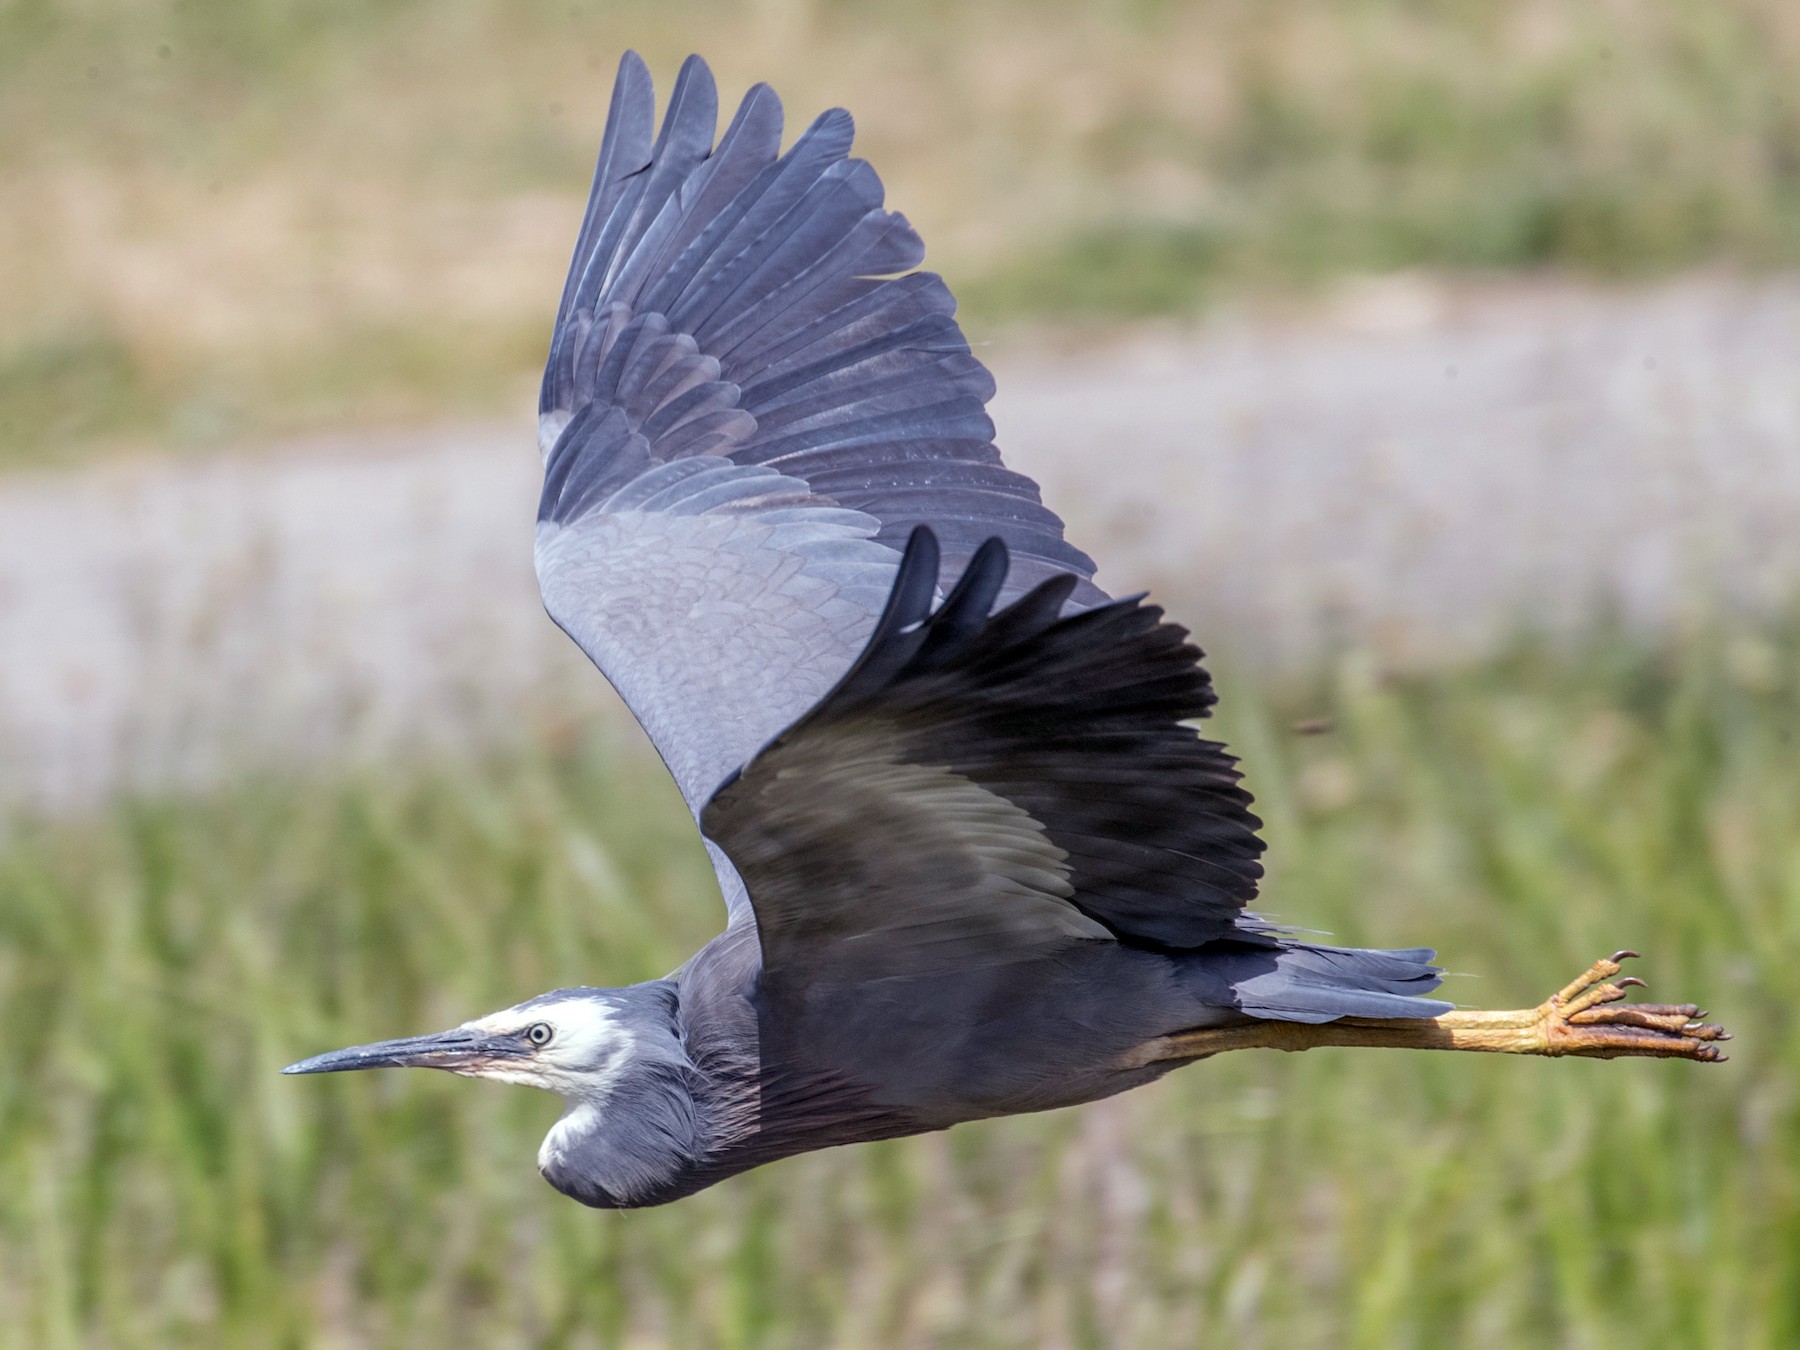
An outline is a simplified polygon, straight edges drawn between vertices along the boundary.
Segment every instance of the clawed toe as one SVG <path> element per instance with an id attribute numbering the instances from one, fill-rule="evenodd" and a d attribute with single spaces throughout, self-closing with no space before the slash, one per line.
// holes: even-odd
<path id="1" fill-rule="evenodd" d="M 1630 987 L 1647 987 L 1643 980 L 1630 976 L 1617 979 L 1622 961 L 1638 955 L 1627 949 L 1594 964 L 1584 975 L 1546 1002 L 1540 1010 L 1549 1054 L 1607 1058 L 1623 1056 L 1677 1057 L 1714 1062 L 1727 1058 L 1716 1043 L 1731 1039 L 1723 1027 L 1698 1020 L 1706 1014 L 1695 1004 L 1622 1004 Z"/>

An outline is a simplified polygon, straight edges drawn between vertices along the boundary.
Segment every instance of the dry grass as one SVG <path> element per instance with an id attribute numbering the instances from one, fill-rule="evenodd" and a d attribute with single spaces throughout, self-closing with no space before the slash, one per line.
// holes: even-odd
<path id="1" fill-rule="evenodd" d="M 853 107 L 894 202 L 918 222 L 981 330 L 1008 319 L 1190 313 L 1224 288 L 1291 287 L 1346 272 L 1414 265 L 1479 268 L 1560 265 L 1628 275 L 1717 258 L 1781 265 L 1800 255 L 1800 11 L 1785 0 L 1741 0 L 1713 6 L 1420 3 L 1398 0 L 1272 5 L 1251 0 L 852 3 L 812 0 L 562 3 L 209 0 L 186 4 L 17 0 L 0 8 L 0 457 L 68 456 L 110 439 L 202 444 L 287 427 L 438 416 L 524 403 L 573 230 L 618 51 L 640 46 L 666 82 L 687 50 L 708 54 L 730 98 L 758 77 L 779 85 L 797 124 L 834 102 Z"/>

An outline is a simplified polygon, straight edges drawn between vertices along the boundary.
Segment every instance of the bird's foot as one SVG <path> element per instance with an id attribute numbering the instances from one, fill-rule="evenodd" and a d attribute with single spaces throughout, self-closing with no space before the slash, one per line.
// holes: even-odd
<path id="1" fill-rule="evenodd" d="M 1125 1062 L 1132 1067 L 1200 1058 L 1227 1050 L 1259 1047 L 1296 1051 L 1325 1046 L 1349 1046 L 1449 1050 L 1528 1055 L 1609 1058 L 1628 1056 L 1667 1057 L 1711 1062 L 1725 1060 L 1718 1043 L 1731 1038 L 1722 1027 L 1702 1021 L 1706 1014 L 1693 1004 L 1625 1003 L 1630 987 L 1645 985 L 1635 977 L 1619 978 L 1623 961 L 1638 954 L 1623 951 L 1593 964 L 1584 974 L 1536 1008 L 1509 1010 L 1454 1010 L 1434 1018 L 1372 1019 L 1349 1017 L 1317 1024 L 1265 1020 L 1182 1032 L 1152 1040 L 1134 1050 Z"/>
<path id="2" fill-rule="evenodd" d="M 1718 1045 L 1731 1037 L 1720 1025 L 1703 1022 L 1706 1012 L 1693 1004 L 1625 1003 L 1630 987 L 1646 987 L 1644 981 L 1630 975 L 1619 979 L 1624 961 L 1639 955 L 1629 950 L 1595 962 L 1588 970 L 1533 1011 L 1532 1039 L 1542 1046 L 1525 1052 L 1548 1055 L 1611 1058 L 1625 1056 L 1675 1057 L 1703 1061 L 1722 1061 L 1727 1058 Z M 1438 1020 L 1453 1025 L 1462 1018 L 1477 1019 L 1485 1015 L 1452 1013 Z"/>

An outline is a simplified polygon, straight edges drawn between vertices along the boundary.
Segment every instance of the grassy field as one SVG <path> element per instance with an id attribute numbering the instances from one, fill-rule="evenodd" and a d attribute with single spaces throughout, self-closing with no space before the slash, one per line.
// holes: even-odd
<path id="1" fill-rule="evenodd" d="M 1246 757 L 1274 847 L 1265 908 L 1356 942 L 1439 944 L 1457 1001 L 1493 1007 L 1535 1002 L 1599 953 L 1636 945 L 1657 996 L 1701 999 L 1737 1033 L 1730 1064 L 1558 1062 L 1353 1051 L 1231 1055 L 1109 1104 L 787 1161 L 663 1210 L 624 1215 L 587 1212 L 542 1185 L 531 1161 L 558 1104 L 542 1094 L 418 1073 L 289 1080 L 280 1065 L 326 1046 L 444 1026 L 558 984 L 629 981 L 662 972 L 709 935 L 720 916 L 706 868 L 671 788 L 625 730 L 599 727 L 554 750 L 347 781 L 261 781 L 204 800 L 127 802 L 90 821 L 18 825 L 0 854 L 0 1341 L 19 1346 L 805 1346 L 1660 1347 L 1776 1350 L 1800 1337 L 1800 794 L 1793 790 L 1800 712 L 1800 636 L 1698 636 L 1656 652 L 1601 638 L 1574 656 L 1523 651 L 1458 674 L 1395 681 L 1351 660 L 1312 685 L 1264 695 L 1228 678 L 1224 730 Z M 1331 734 L 1295 736 L 1297 717 L 1331 717 Z"/>
<path id="2" fill-rule="evenodd" d="M 921 226 L 980 339 L 1006 323 L 1191 315 L 1220 296 L 1306 288 L 1344 274 L 1397 269 L 1563 269 L 1627 278 L 1712 262 L 1757 267 L 1800 263 L 1800 10 L 1788 0 L 1688 4 L 1349 0 L 1271 5 L 1258 0 L 555 0 L 0 0 L 0 464 L 66 462 L 109 448 L 211 446 L 294 429 L 453 417 L 526 407 L 621 49 L 643 48 L 666 87 L 685 52 L 709 55 L 731 100 L 755 78 L 777 83 L 798 126 L 823 106 L 850 105 L 896 204 Z"/>

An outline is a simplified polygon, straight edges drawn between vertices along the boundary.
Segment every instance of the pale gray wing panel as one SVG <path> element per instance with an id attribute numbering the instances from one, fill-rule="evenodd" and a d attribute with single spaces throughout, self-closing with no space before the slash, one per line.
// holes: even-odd
<path id="1" fill-rule="evenodd" d="M 889 549 L 872 541 L 875 523 L 857 512 L 791 501 L 805 487 L 771 470 L 707 457 L 652 467 L 570 524 L 540 522 L 535 559 L 547 609 L 609 678 L 647 731 L 695 811 L 720 781 L 827 691 L 865 638 L 892 575 Z"/>

